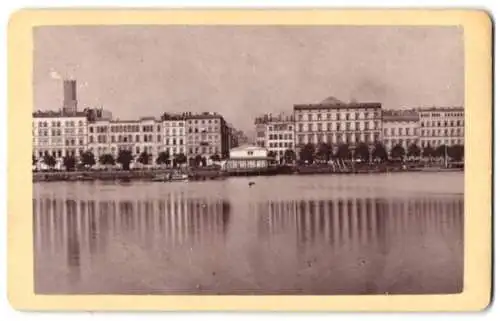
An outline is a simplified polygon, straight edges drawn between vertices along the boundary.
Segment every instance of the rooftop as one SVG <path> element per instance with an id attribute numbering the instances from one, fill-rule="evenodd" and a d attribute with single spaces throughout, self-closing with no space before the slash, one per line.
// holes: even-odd
<path id="1" fill-rule="evenodd" d="M 87 117 L 87 113 L 86 112 L 66 113 L 61 110 L 57 111 L 36 111 L 32 113 L 32 117 L 35 118 L 51 118 L 60 117 L 64 118 L 83 117 Z"/>
<path id="2" fill-rule="evenodd" d="M 327 109 L 357 109 L 376 108 L 380 108 L 382 107 L 381 103 L 373 102 L 358 102 L 354 101 L 347 103 L 341 101 L 334 97 L 328 97 L 319 103 L 311 104 L 294 104 L 294 110 L 304 110 Z"/>
<path id="3" fill-rule="evenodd" d="M 455 111 L 462 112 L 464 111 L 464 107 L 458 106 L 451 106 L 447 107 L 441 106 L 435 106 L 431 107 L 420 107 L 415 109 L 419 112 L 429 112 L 435 111 L 439 112 L 444 111 Z"/>
<path id="4" fill-rule="evenodd" d="M 382 117 L 384 121 L 417 121 L 419 120 L 419 116 L 418 112 L 414 109 L 409 109 L 405 110 L 383 110 L 382 113 Z"/>
<path id="5" fill-rule="evenodd" d="M 278 114 L 274 114 L 268 113 L 270 114 L 266 114 L 256 117 L 254 121 L 254 124 L 266 124 L 272 122 L 291 122 L 295 121 L 293 115 L 282 113 Z"/>

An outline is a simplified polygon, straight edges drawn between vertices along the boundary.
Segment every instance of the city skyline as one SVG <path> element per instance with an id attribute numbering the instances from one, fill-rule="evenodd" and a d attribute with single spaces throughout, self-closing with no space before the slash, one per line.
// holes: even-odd
<path id="1" fill-rule="evenodd" d="M 356 27 L 349 26 L 313 27 L 251 27 L 217 26 L 79 27 L 36 27 L 34 35 L 34 110 L 54 110 L 62 107 L 62 94 L 60 78 L 73 78 L 78 80 L 78 104 L 80 110 L 86 107 L 103 107 L 113 113 L 114 118 L 127 119 L 148 116 L 158 117 L 164 112 L 196 112 L 211 111 L 223 114 L 229 122 L 248 133 L 252 132 L 254 117 L 264 113 L 289 112 L 294 104 L 317 103 L 330 95 L 344 101 L 380 102 L 384 109 L 424 106 L 463 106 L 463 57 L 462 30 L 457 27 Z M 170 50 L 173 44 L 177 50 Z"/>

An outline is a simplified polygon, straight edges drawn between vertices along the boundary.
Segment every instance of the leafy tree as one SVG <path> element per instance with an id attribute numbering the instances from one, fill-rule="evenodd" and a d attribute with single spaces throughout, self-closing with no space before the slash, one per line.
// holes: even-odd
<path id="1" fill-rule="evenodd" d="M 138 161 L 139 162 L 144 165 L 148 165 L 150 162 L 152 156 L 148 153 L 145 151 L 144 151 L 139 154 Z"/>
<path id="2" fill-rule="evenodd" d="M 304 145 L 300 151 L 299 154 L 300 160 L 305 161 L 309 162 L 307 163 L 312 163 L 314 159 L 315 151 L 315 146 L 311 143 L 307 143 L 309 144 Z"/>
<path id="3" fill-rule="evenodd" d="M 118 154 L 117 161 L 120 165 L 121 164 L 123 170 L 130 170 L 130 165 L 134 158 L 131 151 L 127 150 L 120 150 Z"/>
<path id="4" fill-rule="evenodd" d="M 316 154 L 319 159 L 327 161 L 331 159 L 333 155 L 332 156 L 333 152 L 332 145 L 330 144 L 324 143 L 320 143 Z"/>
<path id="5" fill-rule="evenodd" d="M 421 153 L 421 151 L 419 147 L 414 143 L 409 146 L 408 145 L 408 150 L 407 152 L 408 156 L 413 157 L 419 157 Z"/>
<path id="6" fill-rule="evenodd" d="M 104 154 L 99 157 L 99 163 L 103 165 L 113 165 L 115 164 L 115 160 L 113 156 L 114 155 L 108 154 Z"/>
<path id="7" fill-rule="evenodd" d="M 396 159 L 403 160 L 406 153 L 404 147 L 399 144 L 398 144 L 394 146 L 391 151 L 391 157 L 392 159 Z"/>
<path id="8" fill-rule="evenodd" d="M 196 167 L 202 166 L 201 165 L 203 157 L 201 155 L 197 155 L 194 157 L 193 164 Z"/>
<path id="9" fill-rule="evenodd" d="M 291 149 L 286 149 L 284 153 L 284 158 L 286 163 L 291 163 L 296 160 L 296 156 L 295 152 Z"/>
<path id="10" fill-rule="evenodd" d="M 63 158 L 63 163 L 66 169 L 66 170 L 70 171 L 74 170 L 77 162 L 75 157 L 70 155 L 68 155 Z"/>
<path id="11" fill-rule="evenodd" d="M 372 155 L 373 159 L 378 159 L 382 161 L 386 161 L 388 158 L 387 150 L 386 150 L 385 146 L 380 143 L 377 143 L 374 148 L 373 153 Z"/>
<path id="12" fill-rule="evenodd" d="M 181 165 L 186 163 L 187 162 L 187 158 L 185 154 L 181 153 L 174 155 L 174 161 L 175 165 Z"/>
<path id="13" fill-rule="evenodd" d="M 464 157 L 464 146 L 462 145 L 454 145 L 448 148 L 448 154 L 453 161 L 462 161 Z"/>
<path id="14" fill-rule="evenodd" d="M 43 159 L 43 161 L 50 169 L 54 168 L 56 164 L 56 160 L 55 157 L 49 154 L 46 154 Z"/>
<path id="15" fill-rule="evenodd" d="M 447 147 L 444 145 L 439 145 L 434 152 L 434 156 L 437 157 L 444 158 L 446 156 L 447 152 Z"/>
<path id="16" fill-rule="evenodd" d="M 210 156 L 210 158 L 213 162 L 217 162 L 221 161 L 221 157 L 217 154 L 214 154 Z"/>
<path id="17" fill-rule="evenodd" d="M 170 156 L 168 151 L 164 151 L 159 153 L 156 159 L 156 164 L 161 165 L 159 164 L 163 164 L 168 165 L 169 164 Z"/>
<path id="18" fill-rule="evenodd" d="M 85 151 L 87 152 L 82 153 L 81 157 L 81 161 L 84 166 L 92 167 L 93 166 L 96 164 L 95 157 L 93 153 L 89 151 Z"/>
<path id="19" fill-rule="evenodd" d="M 425 157 L 433 157 L 435 153 L 434 147 L 433 149 L 428 143 L 427 146 L 425 146 L 422 152 L 422 156 Z"/>
<path id="20" fill-rule="evenodd" d="M 370 156 L 370 151 L 368 145 L 365 143 L 361 142 L 356 146 L 355 153 L 355 157 L 360 159 L 366 162 L 367 161 L 369 160 Z"/>
<path id="21" fill-rule="evenodd" d="M 351 153 L 348 144 L 343 143 L 339 145 L 338 145 L 335 157 L 341 159 L 350 159 L 351 157 Z"/>

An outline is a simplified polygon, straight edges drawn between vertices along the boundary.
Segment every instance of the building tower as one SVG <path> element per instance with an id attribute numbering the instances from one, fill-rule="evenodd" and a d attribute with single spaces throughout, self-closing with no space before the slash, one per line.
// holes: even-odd
<path id="1" fill-rule="evenodd" d="M 64 80 L 63 83 L 63 113 L 66 114 L 75 114 L 77 111 L 77 101 L 76 84 L 76 80 Z"/>

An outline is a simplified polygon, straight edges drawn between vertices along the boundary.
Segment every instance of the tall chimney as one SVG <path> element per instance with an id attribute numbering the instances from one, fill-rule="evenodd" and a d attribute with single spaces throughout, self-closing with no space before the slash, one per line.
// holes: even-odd
<path id="1" fill-rule="evenodd" d="M 68 79 L 67 79 L 63 81 L 63 113 L 68 114 L 75 114 L 77 111 L 77 99 L 76 84 L 76 80 Z"/>

